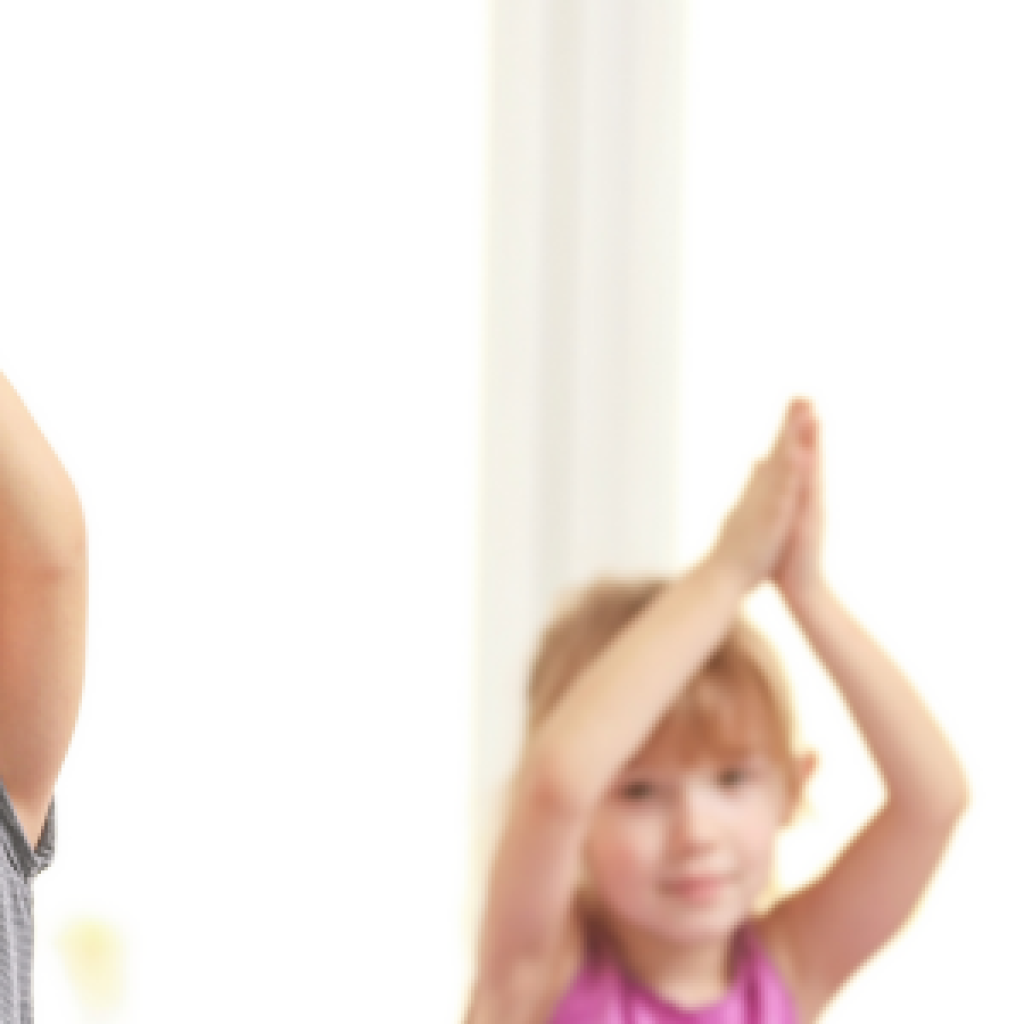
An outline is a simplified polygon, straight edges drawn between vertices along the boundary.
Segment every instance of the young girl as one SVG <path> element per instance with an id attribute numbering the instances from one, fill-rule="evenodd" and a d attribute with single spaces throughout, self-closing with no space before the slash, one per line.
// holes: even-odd
<path id="1" fill-rule="evenodd" d="M 818 424 L 809 403 L 792 402 L 771 453 L 758 463 L 708 556 L 678 579 L 594 587 L 548 629 L 538 653 L 531 682 L 528 733 L 489 883 L 469 1024 L 812 1024 L 845 981 L 902 926 L 925 888 L 967 803 L 967 784 L 957 757 L 904 676 L 838 602 L 822 575 L 822 475 Z M 797 809 L 813 760 L 796 750 L 784 683 L 768 646 L 737 617 L 741 601 L 758 583 L 775 583 L 795 620 L 838 687 L 884 779 L 887 800 L 818 881 L 772 906 L 764 907 L 778 833 Z"/>

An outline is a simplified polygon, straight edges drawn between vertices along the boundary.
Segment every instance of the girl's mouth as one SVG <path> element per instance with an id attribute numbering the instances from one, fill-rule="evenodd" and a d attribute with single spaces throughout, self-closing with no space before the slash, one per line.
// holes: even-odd
<path id="1" fill-rule="evenodd" d="M 690 878 L 682 879 L 666 883 L 663 888 L 674 896 L 693 902 L 701 903 L 713 901 L 721 892 L 726 881 L 720 876 L 697 876 Z"/>

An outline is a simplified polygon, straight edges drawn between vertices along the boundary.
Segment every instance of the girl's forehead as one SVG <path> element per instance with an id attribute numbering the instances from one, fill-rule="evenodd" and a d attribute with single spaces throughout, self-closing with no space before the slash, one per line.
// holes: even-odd
<path id="1" fill-rule="evenodd" d="M 785 759 L 785 741 L 782 730 L 770 711 L 762 702 L 743 698 L 713 683 L 699 691 L 695 702 L 682 705 L 669 712 L 630 763 L 645 766 L 733 762 L 746 759 L 755 759 L 779 762 Z"/>
<path id="2" fill-rule="evenodd" d="M 703 743 L 684 746 L 675 738 L 670 736 L 658 738 L 647 745 L 626 765 L 626 772 L 648 771 L 669 772 L 700 770 L 751 761 L 767 762 L 772 760 L 766 745 L 753 739 L 728 745 Z"/>

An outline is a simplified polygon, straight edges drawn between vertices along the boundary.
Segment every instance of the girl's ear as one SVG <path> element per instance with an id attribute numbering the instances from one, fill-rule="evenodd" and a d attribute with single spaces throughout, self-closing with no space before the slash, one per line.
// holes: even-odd
<path id="1" fill-rule="evenodd" d="M 819 761 L 817 752 L 812 750 L 806 750 L 800 755 L 799 762 L 799 769 L 800 777 L 799 781 L 801 792 L 805 790 L 811 778 L 817 770 Z"/>

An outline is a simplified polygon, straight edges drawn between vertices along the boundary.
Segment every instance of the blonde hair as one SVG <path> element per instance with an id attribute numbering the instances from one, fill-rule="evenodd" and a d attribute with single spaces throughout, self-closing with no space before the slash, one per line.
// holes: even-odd
<path id="1" fill-rule="evenodd" d="M 797 795 L 801 778 L 796 725 L 787 678 L 776 654 L 765 638 L 747 621 L 738 616 L 722 642 L 686 687 L 680 679 L 680 695 L 652 732 L 651 739 L 660 738 L 668 732 L 679 738 L 681 749 L 703 753 L 730 753 L 757 740 L 783 772 L 789 795 Z M 607 646 L 659 597 L 670 581 L 658 578 L 638 580 L 601 580 L 573 596 L 544 631 L 533 660 L 528 685 L 527 739 L 529 739 L 585 670 Z"/>

